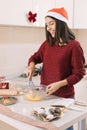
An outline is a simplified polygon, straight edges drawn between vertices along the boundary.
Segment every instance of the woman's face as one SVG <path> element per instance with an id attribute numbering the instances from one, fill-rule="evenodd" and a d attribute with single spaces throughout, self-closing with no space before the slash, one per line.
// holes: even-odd
<path id="1" fill-rule="evenodd" d="M 54 39 L 55 36 L 55 30 L 56 24 L 55 20 L 49 17 L 46 17 L 45 19 L 45 23 L 47 30 L 51 35 Z"/>

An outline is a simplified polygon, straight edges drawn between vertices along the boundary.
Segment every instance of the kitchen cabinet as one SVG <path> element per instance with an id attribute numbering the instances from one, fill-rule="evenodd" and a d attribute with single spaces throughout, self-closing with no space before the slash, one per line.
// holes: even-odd
<path id="1" fill-rule="evenodd" d="M 32 26 L 43 27 L 44 25 L 44 18 L 47 11 L 52 8 L 56 7 L 60 7 L 64 6 L 68 12 L 69 16 L 69 24 L 72 28 L 73 20 L 73 0 L 45 0 L 44 1 L 38 0 L 21 0 L 21 2 L 17 0 L 0 0 L 0 24 L 3 25 L 8 25 L 25 26 Z M 32 23 L 34 22 L 28 22 L 27 19 L 26 15 L 30 10 L 33 13 L 37 13 L 36 22 Z"/>
<path id="2" fill-rule="evenodd" d="M 9 25 L 24 26 L 44 26 L 44 19 L 45 13 L 46 13 L 48 9 L 53 8 L 55 5 L 55 0 L 43 0 L 45 1 L 37 0 L 20 0 L 22 1 L 14 0 L 0 0 L 0 24 L 3 25 Z M 26 15 L 30 10 L 33 14 L 36 13 L 37 13 L 36 22 L 28 22 L 27 19 Z"/>
<path id="3" fill-rule="evenodd" d="M 41 26 L 42 28 L 45 24 L 45 23 L 44 19 L 46 14 L 48 10 L 55 7 L 55 0 L 50 0 L 52 1 L 48 0 L 33 0 L 33 8 L 34 12 L 37 12 L 37 20 L 35 24 L 37 26 Z"/>
<path id="4" fill-rule="evenodd" d="M 83 0 L 74 0 L 74 28 L 79 29 L 84 29 L 82 28 L 86 29 L 87 27 L 87 12 L 86 14 L 87 10 L 87 0 L 81 1 Z"/>
<path id="5" fill-rule="evenodd" d="M 56 7 L 64 7 L 68 13 L 69 23 L 69 25 L 72 29 L 73 25 L 73 0 L 57 0 L 55 1 Z"/>
<path id="6" fill-rule="evenodd" d="M 0 0 L 0 25 L 7 25 L 24 26 L 31 26 L 40 27 L 44 27 L 44 18 L 47 11 L 52 8 L 56 7 L 63 7 L 67 10 L 69 18 L 69 25 L 71 28 L 78 29 L 86 29 L 87 27 L 87 9 L 86 4 L 87 6 L 87 0 L 84 0 L 84 2 L 81 0 L 50 0 L 20 0 L 22 1 L 14 0 Z M 37 13 L 36 22 L 28 22 L 27 19 L 26 15 L 30 10 L 33 13 Z"/>
<path id="7" fill-rule="evenodd" d="M 27 25 L 28 23 L 27 24 L 26 13 L 30 10 L 32 10 L 32 4 L 31 0 L 20 0 L 22 1 L 14 0 L 0 0 L 0 24 L 3 25 Z"/>

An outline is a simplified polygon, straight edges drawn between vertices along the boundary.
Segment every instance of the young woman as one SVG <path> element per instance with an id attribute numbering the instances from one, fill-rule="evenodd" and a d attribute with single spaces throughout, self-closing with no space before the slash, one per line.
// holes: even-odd
<path id="1" fill-rule="evenodd" d="M 74 89 L 74 84 L 75 84 L 80 81 L 85 73 L 84 64 L 85 64 L 85 60 L 83 51 L 79 42 L 75 40 L 75 36 L 71 30 L 68 26 L 68 16 L 66 10 L 63 8 L 54 8 L 50 10 L 46 13 L 45 21 L 46 39 L 42 44 L 38 50 L 29 58 L 28 65 L 28 75 L 30 76 L 32 75 L 34 71 L 35 65 L 39 63 L 43 63 L 41 75 L 41 84 L 47 85 L 46 86 L 46 94 L 49 95 L 53 94 L 54 95 L 66 98 L 74 98 L 75 94 Z M 66 130 L 73 130 L 73 128 L 71 126 L 70 128 Z"/>

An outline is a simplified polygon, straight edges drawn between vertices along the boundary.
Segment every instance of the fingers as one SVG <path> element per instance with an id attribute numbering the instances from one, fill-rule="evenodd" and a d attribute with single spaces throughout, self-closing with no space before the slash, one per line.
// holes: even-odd
<path id="1" fill-rule="evenodd" d="M 27 76 L 28 78 L 32 77 L 33 72 L 32 68 L 28 67 L 27 70 Z"/>
<path id="2" fill-rule="evenodd" d="M 53 92 L 54 94 L 54 90 L 52 86 L 50 84 L 48 87 L 47 85 L 46 92 L 46 96 L 48 96 L 52 94 Z"/>
<path id="3" fill-rule="evenodd" d="M 58 83 L 54 82 L 55 83 L 51 83 L 51 84 L 47 86 L 46 91 L 46 95 L 48 96 L 52 94 L 59 89 L 58 87 Z"/>
<path id="4" fill-rule="evenodd" d="M 27 68 L 27 74 L 28 78 L 32 77 L 32 76 L 34 73 L 35 67 L 35 63 L 34 62 L 30 62 L 30 63 Z"/>

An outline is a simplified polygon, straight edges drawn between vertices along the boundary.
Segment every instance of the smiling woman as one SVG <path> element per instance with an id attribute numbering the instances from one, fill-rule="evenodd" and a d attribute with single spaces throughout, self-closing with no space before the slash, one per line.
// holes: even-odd
<path id="1" fill-rule="evenodd" d="M 35 67 L 35 65 L 39 63 L 43 63 L 41 75 L 41 84 L 47 85 L 46 86 L 46 96 L 53 95 L 60 97 L 69 98 L 74 98 L 75 94 L 74 88 L 74 84 L 75 84 L 81 80 L 85 74 L 85 71 L 84 66 L 85 62 L 84 53 L 82 48 L 80 44 L 75 38 L 75 36 L 71 29 L 68 26 L 68 16 L 67 12 L 64 7 L 60 7 L 62 8 L 54 8 L 48 11 L 45 17 L 45 27 L 46 39 L 35 53 L 29 58 L 28 65 L 28 74 L 30 78 L 33 74 Z M 73 127 L 71 127 L 66 130 L 73 130 Z"/>
<path id="2" fill-rule="evenodd" d="M 51 18 L 47 17 L 46 20 L 48 22 L 44 23 L 46 24 L 47 31 L 51 33 L 50 34 L 52 35 L 53 38 L 55 35 L 55 29 L 56 25 L 55 20 L 54 20 Z"/>

